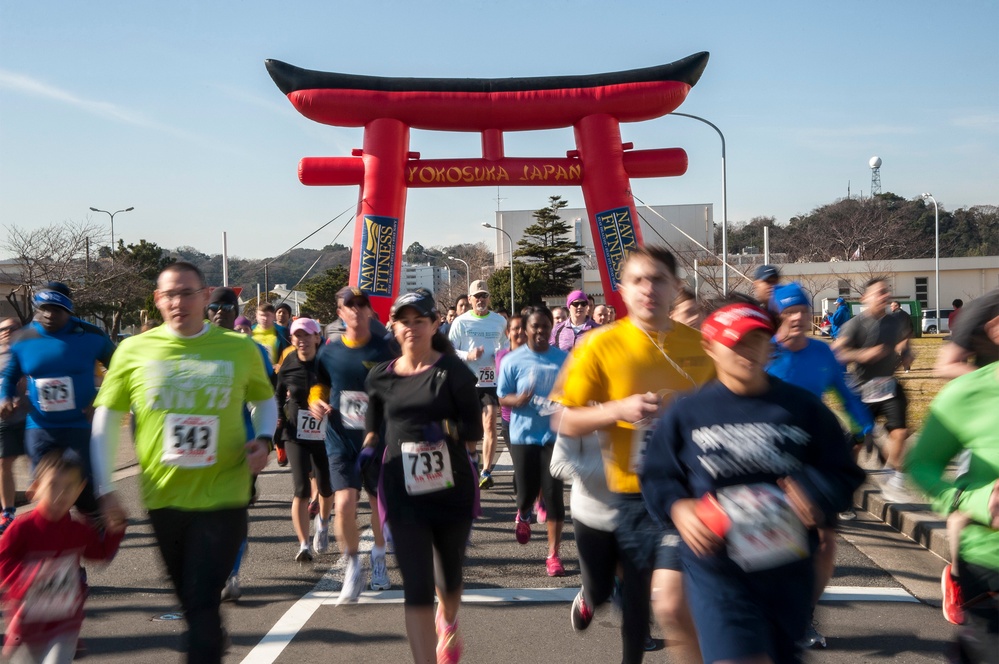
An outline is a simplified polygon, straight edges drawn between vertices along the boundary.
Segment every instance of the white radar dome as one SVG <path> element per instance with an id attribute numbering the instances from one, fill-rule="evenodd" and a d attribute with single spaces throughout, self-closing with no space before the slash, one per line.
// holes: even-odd
<path id="1" fill-rule="evenodd" d="M 874 156 L 869 161 L 869 166 L 873 169 L 878 168 L 882 165 L 882 161 L 880 157 Z"/>

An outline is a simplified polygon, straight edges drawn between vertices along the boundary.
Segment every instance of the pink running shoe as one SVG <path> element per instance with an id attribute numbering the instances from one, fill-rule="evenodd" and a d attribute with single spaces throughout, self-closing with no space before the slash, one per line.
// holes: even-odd
<path id="1" fill-rule="evenodd" d="M 535 511 L 537 515 L 537 524 L 545 524 L 547 521 L 547 511 L 544 499 L 540 496 L 535 503 Z"/>
<path id="2" fill-rule="evenodd" d="M 548 576 L 553 577 L 561 577 L 565 575 L 565 570 L 559 557 L 557 554 L 551 554 L 546 560 L 546 567 Z"/>
<path id="3" fill-rule="evenodd" d="M 965 618 L 962 606 L 963 600 L 960 587 L 951 573 L 952 566 L 949 563 L 943 570 L 941 578 L 941 583 L 943 599 L 942 604 L 942 611 L 944 616 L 947 621 L 955 625 L 960 625 L 964 623 Z"/>
<path id="4" fill-rule="evenodd" d="M 463 650 L 463 642 L 458 631 L 458 621 L 447 623 L 444 619 L 442 610 L 439 606 L 436 614 L 435 625 L 438 640 L 436 648 L 437 664 L 458 664 Z"/>
<path id="5" fill-rule="evenodd" d="M 517 542 L 521 544 L 527 544 L 531 537 L 531 529 L 529 520 L 522 520 L 521 516 L 518 511 L 515 521 L 515 534 Z"/>

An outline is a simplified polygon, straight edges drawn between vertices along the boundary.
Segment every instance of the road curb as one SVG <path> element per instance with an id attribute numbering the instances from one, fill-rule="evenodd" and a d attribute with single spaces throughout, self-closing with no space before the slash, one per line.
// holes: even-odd
<path id="1" fill-rule="evenodd" d="M 884 498 L 880 483 L 869 473 L 864 483 L 855 494 L 855 504 L 887 525 L 948 562 L 950 561 L 950 548 L 946 528 L 946 520 L 930 510 L 929 504 L 925 502 L 895 503 Z"/>

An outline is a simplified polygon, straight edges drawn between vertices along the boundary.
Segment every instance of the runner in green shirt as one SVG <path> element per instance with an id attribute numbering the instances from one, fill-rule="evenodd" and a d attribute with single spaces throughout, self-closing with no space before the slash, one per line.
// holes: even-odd
<path id="1" fill-rule="evenodd" d="M 122 418 L 131 410 L 135 421 L 134 439 L 141 470 L 141 493 L 162 555 L 188 622 L 187 662 L 221 662 L 225 640 L 219 612 L 220 595 L 247 530 L 247 513 L 252 475 L 265 467 L 271 445 L 269 433 L 247 442 L 243 414 L 244 402 L 251 410 L 255 432 L 274 432 L 278 413 L 260 351 L 248 337 L 207 324 L 204 314 L 210 296 L 203 276 L 196 266 L 180 261 L 167 267 L 158 278 L 155 302 L 166 324 L 148 332 L 125 340 L 116 354 L 97 398 L 91 447 L 95 479 L 103 515 L 111 525 L 126 518 L 110 480 Z"/>

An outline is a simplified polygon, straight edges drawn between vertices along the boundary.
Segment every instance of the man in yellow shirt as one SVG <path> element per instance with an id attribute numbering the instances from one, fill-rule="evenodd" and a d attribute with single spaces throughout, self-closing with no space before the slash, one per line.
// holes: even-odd
<path id="1" fill-rule="evenodd" d="M 713 364 L 702 350 L 700 333 L 670 320 L 669 311 L 678 287 L 674 255 L 662 247 L 643 247 L 631 253 L 623 264 L 618 289 L 628 309 L 628 317 L 593 331 L 588 341 L 575 349 L 551 398 L 565 405 L 560 422 L 552 422 L 564 435 L 581 436 L 596 431 L 601 435 L 608 488 L 614 493 L 619 520 L 614 533 L 619 561 L 623 570 L 622 587 L 624 662 L 640 662 L 645 652 L 650 594 L 659 623 L 681 644 L 678 661 L 697 662 L 700 658 L 693 624 L 684 597 L 677 549 L 680 539 L 674 527 L 663 531 L 649 515 L 642 500 L 638 476 L 647 441 L 663 409 L 679 393 L 695 389 L 714 376 Z"/>

